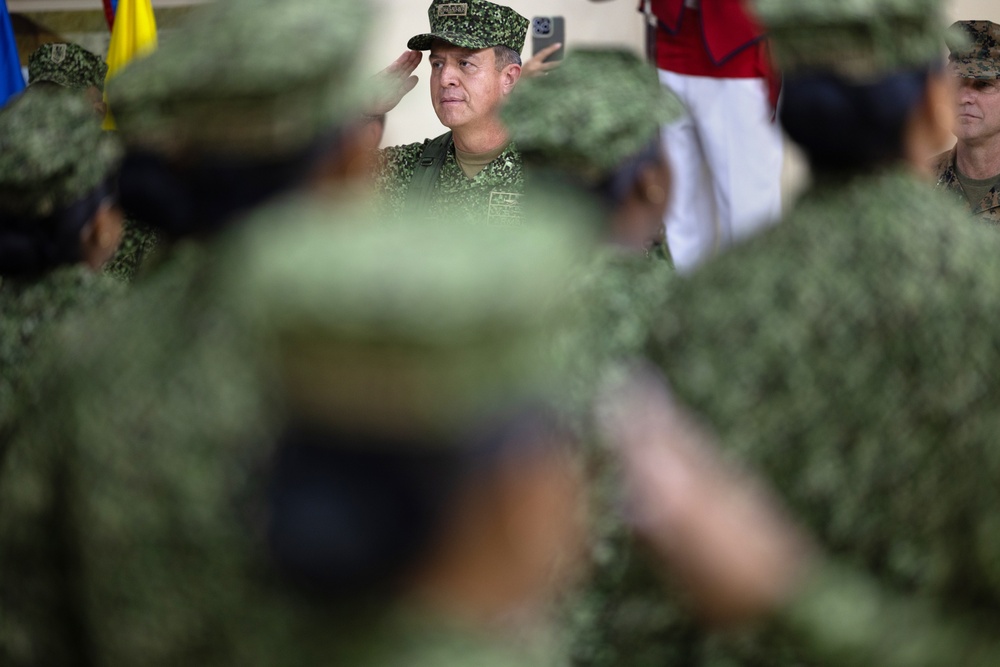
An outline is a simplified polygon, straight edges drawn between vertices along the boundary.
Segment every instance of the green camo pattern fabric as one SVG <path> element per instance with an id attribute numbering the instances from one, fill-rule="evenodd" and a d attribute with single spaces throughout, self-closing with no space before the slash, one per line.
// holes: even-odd
<path id="1" fill-rule="evenodd" d="M 990 80 L 1000 78 L 1000 25 L 989 21 L 958 21 L 949 28 L 949 46 L 950 50 L 949 61 L 951 71 L 959 77 Z"/>
<path id="2" fill-rule="evenodd" d="M 207 279 L 220 253 L 196 247 L 181 247 L 152 275 L 102 316 L 80 319 L 64 327 L 43 354 L 48 364 L 30 381 L 30 409 L 19 418 L 17 434 L 0 467 L 0 602 L 6 621 L 0 625 L 0 663 L 15 665 L 53 664 L 166 665 L 190 661 L 213 664 L 266 664 L 252 643 L 232 646 L 218 617 L 244 605 L 233 579 L 246 550 L 240 516 L 253 508 L 240 505 L 238 495 L 266 453 L 251 446 L 266 432 L 268 417 L 253 340 Z M 74 544 L 68 555 L 74 566 L 63 566 L 59 544 Z"/>
<path id="3" fill-rule="evenodd" d="M 940 60 L 941 48 L 945 35 L 942 0 L 839 0 L 833 3 L 822 0 L 755 0 L 752 4 L 756 14 L 768 30 L 777 63 L 783 72 L 791 74 L 819 70 L 834 72 L 848 79 L 866 80 L 901 69 L 925 66 Z"/>
<path id="4" fill-rule="evenodd" d="M 937 186 L 943 190 L 955 195 L 957 201 L 968 208 L 969 212 L 979 220 L 993 226 L 1000 227 L 1000 180 L 987 194 L 979 203 L 970 201 L 958 177 L 956 169 L 956 150 L 954 148 L 937 156 L 932 160 L 931 167 L 937 179 Z"/>
<path id="5" fill-rule="evenodd" d="M 0 443 L 7 441 L 7 433 L 24 390 L 22 377 L 28 374 L 39 364 L 46 335 L 59 323 L 79 312 L 95 311 L 121 294 L 120 286 L 80 265 L 56 269 L 42 278 L 27 280 L 0 277 L 0 367 L 3 371 L 0 375 Z"/>
<path id="6" fill-rule="evenodd" d="M 50 82 L 79 91 L 94 86 L 103 92 L 108 66 L 101 57 L 75 44 L 63 43 L 49 43 L 41 46 L 29 56 L 28 70 L 29 76 L 28 83 Z"/>
<path id="7" fill-rule="evenodd" d="M 524 190 L 521 155 L 515 145 L 511 144 L 473 179 L 469 179 L 463 172 L 455 157 L 454 145 L 450 148 L 431 197 L 426 217 L 433 220 L 452 215 L 475 224 L 502 226 L 518 226 L 524 224 L 524 215 L 521 209 L 521 201 Z M 399 221 L 412 220 L 415 216 L 407 211 L 408 191 L 418 162 L 425 146 L 430 140 L 424 142 L 381 149 L 378 153 L 374 177 L 381 208 L 386 218 Z"/>
<path id="8" fill-rule="evenodd" d="M 439 39 L 461 47 L 476 50 L 500 45 L 505 46 L 520 54 L 523 48 L 529 24 L 528 20 L 509 7 L 482 0 L 466 0 L 462 2 L 449 2 L 445 0 L 434 0 L 428 10 L 431 32 L 415 36 L 408 41 L 407 48 L 414 50 L 429 50 L 434 39 Z"/>
<path id="9" fill-rule="evenodd" d="M 358 227 L 368 250 L 330 267 L 316 243 L 298 247 L 308 260 L 300 273 L 288 272 L 298 257 L 283 243 L 244 245 L 248 228 L 206 246 L 181 243 L 107 314 L 63 326 L 47 357 L 51 360 L 30 386 L 31 411 L 18 421 L 17 437 L 0 458 L 0 637 L 0 663 L 7 665 L 213 665 L 337 664 L 379 667 L 481 664 L 492 667 L 554 664 L 551 646 L 499 646 L 448 627 L 436 619 L 407 617 L 381 608 L 322 608 L 294 596 L 272 572 L 264 543 L 267 474 L 282 402 L 271 391 L 280 384 L 246 305 L 238 278 L 254 267 L 265 267 L 274 285 L 296 280 L 296 297 L 282 304 L 258 285 L 246 287 L 269 315 L 268 324 L 309 334 L 329 329 L 333 347 L 350 334 L 376 337 L 381 325 L 369 299 L 416 275 L 433 285 L 434 275 L 463 277 L 477 266 L 468 243 L 458 263 L 418 261 L 422 254 L 373 279 L 372 273 L 416 246 L 425 229 L 398 234 L 391 227 Z M 397 317 L 407 324 L 420 314 L 411 297 L 388 307 L 387 334 L 460 340 L 474 323 L 477 337 L 489 334 L 486 324 L 522 315 L 541 299 L 528 275 L 521 277 L 514 304 L 490 316 L 490 304 L 479 299 L 452 299 L 453 315 L 418 327 L 394 326 Z M 514 249 L 544 237 L 545 229 L 533 237 L 491 229 L 508 240 L 499 258 L 513 259 L 519 268 L 553 254 L 568 257 L 569 249 L 551 252 L 555 237 L 534 245 L 535 259 L 510 256 Z M 361 262 L 369 279 L 339 286 L 334 308 L 323 304 L 325 280 Z M 329 225 L 336 212 L 325 207 L 321 220 L 326 229 L 309 239 L 349 238 L 351 230 Z M 244 265 L 247 247 L 278 254 L 269 263 Z M 481 282 L 458 280 L 451 292 L 477 292 Z M 560 284 L 566 272 L 559 262 L 544 275 Z M 545 319 L 517 317 L 524 328 L 542 329 Z M 280 206 L 267 220 L 289 223 L 288 210 Z M 382 242 L 395 236 L 404 250 L 386 253 Z M 243 267 L 220 281 L 219 266 Z M 499 348 L 517 345 L 513 335 L 494 342 Z"/>
<path id="10" fill-rule="evenodd" d="M 125 219 L 123 226 L 123 232 L 120 244 L 114 256 L 104 267 L 104 272 L 125 283 L 131 283 L 135 280 L 144 264 L 151 256 L 161 242 L 160 235 L 153 228 L 131 219 Z"/>
<path id="11" fill-rule="evenodd" d="M 91 107 L 79 94 L 59 89 L 30 88 L 0 112 L 0 210 L 17 216 L 43 218 L 91 193 L 117 166 L 122 152 L 114 136 L 101 131 L 100 124 Z"/>
<path id="12" fill-rule="evenodd" d="M 1000 304 L 1000 276 L 990 267 L 999 241 L 992 230 L 972 224 L 950 201 L 907 174 L 891 172 L 817 185 L 779 226 L 721 258 L 675 288 L 654 328 L 653 358 L 664 369 L 678 397 L 703 415 L 717 430 L 727 453 L 764 474 L 832 555 L 874 577 L 889 591 L 924 596 L 953 613 L 975 613 L 989 627 L 1000 619 L 1000 486 L 1000 452 L 995 445 L 1000 419 L 994 398 L 1000 390 L 1000 342 L 991 321 Z M 691 664 L 775 665 L 832 664 L 821 648 L 778 633 L 734 641 L 727 646 L 729 662 L 696 662 Z M 687 655 L 699 655 L 703 646 L 718 646 L 718 638 L 696 639 L 690 634 L 678 644 Z M 814 629 L 820 634 L 857 621 L 852 614 Z"/>
<path id="13" fill-rule="evenodd" d="M 511 137 L 528 160 L 584 176 L 607 175 L 627 158 L 636 154 L 658 136 L 660 126 L 679 118 L 683 112 L 683 105 L 677 97 L 660 84 L 655 70 L 630 51 L 619 49 L 578 49 L 570 52 L 562 65 L 545 76 L 521 81 L 501 111 L 501 117 L 511 132 Z"/>

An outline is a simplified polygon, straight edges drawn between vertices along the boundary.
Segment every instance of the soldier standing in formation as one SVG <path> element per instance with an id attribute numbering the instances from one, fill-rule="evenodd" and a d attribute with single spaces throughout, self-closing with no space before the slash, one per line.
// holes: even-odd
<path id="1" fill-rule="evenodd" d="M 105 80 L 108 68 L 106 63 L 97 55 L 75 44 L 67 43 L 51 43 L 40 46 L 29 58 L 29 87 L 57 86 L 80 92 L 86 101 L 91 104 L 97 117 L 103 120 L 107 110 L 104 98 Z M 134 279 L 139 268 L 157 245 L 156 233 L 143 224 L 126 218 L 119 250 L 105 267 L 105 272 L 127 283 Z"/>
<path id="2" fill-rule="evenodd" d="M 431 98 L 437 118 L 451 131 L 435 139 L 381 150 L 375 176 L 381 204 L 396 218 L 417 219 L 433 218 L 452 207 L 485 224 L 500 226 L 521 225 L 520 200 L 524 190 L 520 156 L 499 116 L 501 106 L 520 79 L 522 51 L 529 21 L 510 8 L 483 0 L 454 3 L 435 0 L 428 10 L 431 32 L 412 37 L 407 46 L 411 49 L 385 71 L 388 78 L 397 82 L 397 92 L 370 111 L 375 115 L 388 112 L 417 82 L 411 75 L 421 60 L 420 51 L 429 50 Z"/>
<path id="3" fill-rule="evenodd" d="M 996 512 L 996 435 L 1000 420 L 994 397 L 1000 392 L 1000 343 L 990 315 L 1000 307 L 1000 273 L 992 269 L 997 240 L 990 229 L 969 223 L 967 214 L 920 179 L 926 155 L 949 138 L 951 89 L 938 60 L 944 33 L 938 0 L 871 1 L 846 3 L 758 0 L 757 13 L 768 28 L 785 81 L 781 120 L 790 137 L 802 147 L 814 172 L 814 185 L 778 226 L 713 262 L 688 281 L 675 284 L 661 316 L 654 323 L 652 353 L 680 400 L 697 410 L 717 432 L 727 452 L 761 471 L 823 544 L 847 564 L 874 578 L 890 592 L 926 598 L 944 609 L 974 614 L 992 624 L 1000 614 Z M 815 626 L 814 645 L 799 645 L 779 631 L 727 644 L 709 636 L 685 645 L 704 665 L 730 654 L 735 664 L 772 665 L 836 662 L 844 646 L 872 648 L 870 664 L 904 664 L 909 652 L 918 664 L 971 664 L 974 646 L 959 654 L 955 642 L 936 642 L 929 636 L 901 638 L 880 624 L 880 610 L 864 592 L 817 571 L 802 602 L 789 608 L 788 628 L 810 620 Z M 824 609 L 859 610 L 818 620 Z"/>
<path id="4" fill-rule="evenodd" d="M 938 180 L 938 186 L 955 193 L 977 218 L 994 225 L 1000 225 L 1000 25 L 987 21 L 959 21 L 951 27 L 956 39 L 952 40 L 949 69 L 958 81 L 955 103 L 956 120 L 954 130 L 958 140 L 954 148 L 936 157 L 933 162 L 933 168 Z"/>
<path id="5" fill-rule="evenodd" d="M 121 149 L 112 136 L 103 134 L 87 103 L 71 92 L 32 87 L 0 113 L 0 337 L 0 452 L 9 436 L 7 430 L 20 394 L 26 390 L 17 377 L 34 359 L 40 339 L 47 329 L 77 310 L 93 309 L 117 293 L 116 284 L 98 273 L 115 251 L 121 235 L 122 214 L 117 202 L 116 182 Z"/>

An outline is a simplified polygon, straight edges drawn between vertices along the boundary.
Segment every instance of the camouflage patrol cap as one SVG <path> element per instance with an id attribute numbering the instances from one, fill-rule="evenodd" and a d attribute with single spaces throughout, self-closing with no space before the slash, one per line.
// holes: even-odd
<path id="1" fill-rule="evenodd" d="M 525 226 L 516 230 L 470 225 L 463 219 L 426 226 L 379 224 L 369 213 L 347 213 L 324 205 L 292 203 L 255 214 L 257 237 L 238 253 L 233 288 L 274 343 L 290 403 L 299 413 L 339 426 L 381 431 L 435 433 L 458 432 L 476 418 L 519 402 L 547 396 L 561 385 L 547 344 L 555 328 L 572 324 L 575 311 L 561 297 L 567 274 L 588 255 L 586 236 L 558 224 Z"/>
<path id="2" fill-rule="evenodd" d="M 368 0 L 218 0 L 195 9 L 165 44 L 145 58 L 132 62 L 108 81 L 109 102 L 119 129 L 127 142 L 169 155 L 187 152 L 266 158 L 300 149 L 360 114 L 363 103 L 358 61 L 373 14 Z"/>
<path id="3" fill-rule="evenodd" d="M 69 88 L 82 90 L 93 86 L 103 91 L 108 67 L 101 57 L 75 44 L 65 43 L 49 43 L 41 46 L 30 55 L 28 64 L 29 84 L 44 82 L 50 82 Z"/>
<path id="4" fill-rule="evenodd" d="M 89 194 L 116 169 L 121 152 L 115 138 L 103 132 L 90 104 L 77 94 L 63 89 L 30 88 L 0 112 L 0 211 L 22 218 L 43 218 Z"/>
<path id="5" fill-rule="evenodd" d="M 595 49 L 571 50 L 562 66 L 545 76 L 522 81 L 500 113 L 519 150 L 526 156 L 537 155 L 545 164 L 593 178 L 607 175 L 625 160 L 645 148 L 656 136 L 661 125 L 676 119 L 683 113 L 683 106 L 679 99 L 660 84 L 656 71 L 632 52 L 622 49 Z"/>
<path id="6" fill-rule="evenodd" d="M 415 50 L 428 50 L 436 38 L 460 47 L 477 50 L 495 46 L 505 46 L 520 54 L 525 42 L 529 21 L 509 7 L 492 3 L 485 0 L 466 0 L 462 2 L 449 2 L 434 0 L 428 10 L 431 32 L 415 36 L 408 41 L 407 48 Z"/>
<path id="7" fill-rule="evenodd" d="M 831 72 L 849 80 L 874 80 L 894 71 L 927 65 L 939 59 L 944 35 L 943 0 L 755 0 L 756 15 L 767 27 L 778 66 L 786 73 Z"/>
<path id="8" fill-rule="evenodd" d="M 986 80 L 1000 79 L 1000 25 L 989 21 L 958 21 L 949 28 L 948 43 L 950 51 L 949 64 L 953 73 L 959 77 Z"/>

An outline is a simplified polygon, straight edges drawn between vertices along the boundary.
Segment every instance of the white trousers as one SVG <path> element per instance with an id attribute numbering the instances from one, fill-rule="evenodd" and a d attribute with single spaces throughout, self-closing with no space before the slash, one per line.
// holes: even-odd
<path id="1" fill-rule="evenodd" d="M 724 79 L 690 76 L 659 70 L 660 81 L 677 94 L 687 107 L 688 115 L 663 128 L 663 142 L 673 173 L 672 200 L 664 221 L 669 249 L 679 273 L 688 273 L 713 254 L 778 220 L 781 214 L 781 175 L 783 159 L 782 135 L 778 123 L 773 121 L 766 81 L 762 79 Z"/>

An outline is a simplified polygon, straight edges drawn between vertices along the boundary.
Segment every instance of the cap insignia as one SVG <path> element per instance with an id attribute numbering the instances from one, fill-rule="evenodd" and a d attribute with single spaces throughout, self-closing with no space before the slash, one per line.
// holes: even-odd
<path id="1" fill-rule="evenodd" d="M 448 3 L 439 5 L 437 9 L 437 17 L 447 17 L 464 16 L 468 15 L 468 3 Z"/>

